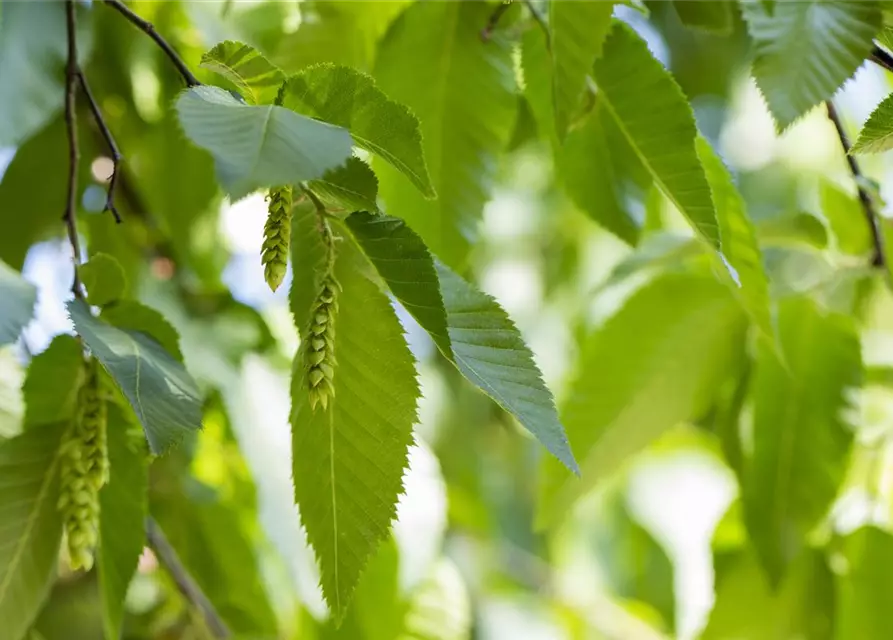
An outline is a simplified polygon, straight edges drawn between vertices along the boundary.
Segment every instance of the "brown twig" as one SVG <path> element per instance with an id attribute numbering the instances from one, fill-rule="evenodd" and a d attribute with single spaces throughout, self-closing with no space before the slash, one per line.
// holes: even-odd
<path id="1" fill-rule="evenodd" d="M 210 632 L 218 639 L 226 639 L 231 637 L 230 631 L 210 601 L 183 565 L 174 549 L 157 523 L 150 516 L 146 521 L 146 531 L 148 543 L 161 564 L 170 575 L 183 597 L 202 614 Z"/>
<path id="2" fill-rule="evenodd" d="M 66 0 L 67 52 L 64 113 L 69 147 L 69 171 L 67 197 L 63 219 L 66 223 L 69 241 L 72 249 L 74 273 L 72 287 L 72 292 L 76 298 L 83 299 L 83 291 L 78 270 L 81 255 L 76 216 L 78 167 L 79 163 L 79 150 L 77 130 L 76 95 L 79 78 L 79 69 L 77 57 L 76 8 L 73 0 Z"/>
<path id="3" fill-rule="evenodd" d="M 78 79 L 89 106 L 94 119 L 111 153 L 113 162 L 113 170 L 109 181 L 105 206 L 103 211 L 110 211 L 114 217 L 116 223 L 121 223 L 122 219 L 114 202 L 115 191 L 120 173 L 120 167 L 123 157 L 93 95 L 83 71 L 78 69 Z"/>
<path id="4" fill-rule="evenodd" d="M 863 186 L 864 177 L 854 156 L 850 154 L 850 143 L 838 113 L 831 100 L 827 100 L 825 104 L 829 118 L 834 125 L 852 175 L 856 183 L 858 197 L 871 233 L 873 246 L 873 253 L 871 262 L 872 266 L 881 267 L 885 265 L 885 253 L 882 232 L 877 214 L 874 210 L 874 206 L 871 196 Z"/>
<path id="5" fill-rule="evenodd" d="M 163 51 L 177 69 L 187 85 L 189 87 L 201 85 L 197 78 L 193 75 L 186 64 L 173 48 L 155 29 L 154 25 L 137 15 L 120 0 L 104 0 L 105 3 L 119 12 L 129 21 L 151 38 Z"/>
<path id="6" fill-rule="evenodd" d="M 871 52 L 870 59 L 875 63 L 887 70 L 893 72 L 893 56 L 881 47 L 876 45 Z"/>

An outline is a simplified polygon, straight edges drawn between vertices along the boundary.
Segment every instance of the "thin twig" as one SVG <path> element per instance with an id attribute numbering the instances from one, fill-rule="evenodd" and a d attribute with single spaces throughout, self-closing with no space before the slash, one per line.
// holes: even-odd
<path id="1" fill-rule="evenodd" d="M 874 46 L 870 56 L 870 59 L 877 64 L 888 71 L 893 72 L 893 56 L 885 50 L 879 46 Z"/>
<path id="2" fill-rule="evenodd" d="M 124 159 L 93 95 L 83 71 L 79 69 L 78 78 L 82 89 L 87 100 L 94 119 L 111 153 L 113 162 L 113 170 L 108 184 L 107 195 L 104 211 L 110 211 L 114 217 L 116 223 L 121 223 L 122 219 L 114 202 L 115 191 L 119 176 L 120 164 Z"/>
<path id="3" fill-rule="evenodd" d="M 157 523 L 150 516 L 146 521 L 146 527 L 147 541 L 158 559 L 173 579 L 179 591 L 189 603 L 202 613 L 208 628 L 215 638 L 222 639 L 231 638 L 230 633 L 225 623 L 215 609 L 213 605 L 183 565 L 174 549 Z"/>
<path id="4" fill-rule="evenodd" d="M 63 219 L 66 224 L 73 255 L 73 275 L 72 292 L 76 298 L 83 299 L 83 292 L 78 270 L 81 256 L 76 217 L 77 182 L 79 159 L 79 150 L 77 130 L 76 98 L 77 84 L 79 80 L 79 71 L 77 55 L 76 11 L 74 0 L 66 0 L 67 46 L 67 57 L 65 92 L 65 118 L 69 148 L 69 169 L 67 199 Z"/>
<path id="5" fill-rule="evenodd" d="M 164 52 L 177 69 L 189 87 L 196 86 L 201 84 L 189 69 L 182 59 L 173 48 L 155 29 L 154 25 L 137 15 L 120 0 L 104 0 L 105 3 L 115 9 L 120 13 L 129 21 L 151 38 Z"/>
<path id="6" fill-rule="evenodd" d="M 485 42 L 489 41 L 500 20 L 506 11 L 510 8 L 512 0 L 504 0 L 501 4 L 497 6 L 491 15 L 486 25 L 480 34 L 481 40 Z"/>
<path id="7" fill-rule="evenodd" d="M 831 100 L 826 100 L 827 115 L 834 125 L 852 175 L 855 180 L 859 199 L 863 209 L 871 234 L 874 249 L 871 262 L 872 266 L 880 267 L 885 265 L 885 255 L 882 234 L 878 217 L 874 210 L 874 206 L 871 196 L 863 186 L 864 177 L 856 160 L 850 153 L 850 143 L 839 116 Z"/>

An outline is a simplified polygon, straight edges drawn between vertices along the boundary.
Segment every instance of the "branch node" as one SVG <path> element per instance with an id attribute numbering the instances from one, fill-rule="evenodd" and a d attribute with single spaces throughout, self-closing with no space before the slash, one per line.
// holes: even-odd
<path id="1" fill-rule="evenodd" d="M 113 163 L 113 170 L 108 184 L 106 202 L 103 211 L 111 211 L 116 223 L 122 223 L 122 218 L 114 202 L 114 197 L 120 171 L 120 167 L 123 157 L 95 99 L 83 71 L 78 70 L 78 79 L 89 106 L 94 119 L 109 149 Z"/>

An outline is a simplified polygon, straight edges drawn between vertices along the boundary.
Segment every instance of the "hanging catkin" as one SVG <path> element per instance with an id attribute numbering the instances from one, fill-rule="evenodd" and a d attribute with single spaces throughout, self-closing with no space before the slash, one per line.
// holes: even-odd
<path id="1" fill-rule="evenodd" d="M 341 287 L 330 273 L 323 278 L 320 290 L 312 306 L 309 332 L 306 338 L 308 342 L 305 351 L 309 400 L 313 410 L 319 405 L 326 409 L 330 399 L 334 394 L 333 380 L 336 362 L 334 353 L 335 337 L 335 324 L 338 308 L 338 295 Z"/>
<path id="2" fill-rule="evenodd" d="M 106 406 L 101 394 L 98 367 L 95 359 L 90 358 L 85 367 L 85 379 L 79 391 L 77 413 L 65 436 L 61 452 L 61 481 L 58 507 L 62 513 L 71 568 L 89 570 L 93 564 L 93 552 L 98 540 L 99 518 L 99 490 L 108 480 L 109 474 L 106 433 Z"/>
<path id="3" fill-rule="evenodd" d="M 287 268 L 291 232 L 292 196 L 292 188 L 288 186 L 271 188 L 268 197 L 268 215 L 264 230 L 264 239 L 261 258 L 264 269 L 265 280 L 272 290 L 276 291 L 283 281 Z"/>

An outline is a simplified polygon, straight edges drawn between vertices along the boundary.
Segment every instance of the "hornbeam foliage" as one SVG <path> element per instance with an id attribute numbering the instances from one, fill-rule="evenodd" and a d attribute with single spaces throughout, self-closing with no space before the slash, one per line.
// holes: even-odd
<path id="1" fill-rule="evenodd" d="M 596 638 L 888 640 L 893 623 L 893 226 L 885 155 L 893 149 L 893 4 L 879 0 L 573 0 L 149 2 L 0 1 L 0 640 L 251 638 L 269 640 L 430 640 Z"/>

